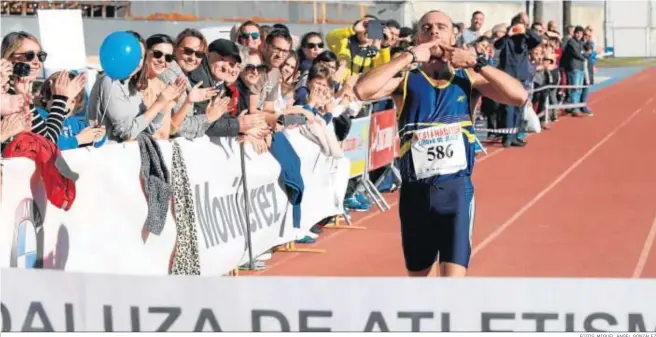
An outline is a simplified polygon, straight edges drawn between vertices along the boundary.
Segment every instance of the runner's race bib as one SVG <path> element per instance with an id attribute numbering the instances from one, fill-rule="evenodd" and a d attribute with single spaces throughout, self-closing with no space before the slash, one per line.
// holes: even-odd
<path id="1" fill-rule="evenodd" d="M 458 123 L 450 124 L 432 127 L 416 131 L 412 143 L 412 155 L 416 178 L 423 179 L 438 175 L 442 175 L 451 174 L 467 168 L 466 148 L 463 141 L 462 126 Z"/>

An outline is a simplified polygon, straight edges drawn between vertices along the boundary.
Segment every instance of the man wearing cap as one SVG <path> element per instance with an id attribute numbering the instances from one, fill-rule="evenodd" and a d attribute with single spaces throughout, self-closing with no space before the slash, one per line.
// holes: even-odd
<path id="1" fill-rule="evenodd" d="M 203 87 L 214 87 L 228 97 L 238 98 L 238 94 L 237 90 L 233 85 L 237 78 L 240 70 L 241 56 L 237 45 L 229 40 L 225 39 L 217 39 L 208 46 L 208 54 L 200 68 L 207 72 L 208 82 L 203 82 Z M 263 116 L 251 115 L 247 114 L 239 115 L 239 111 L 233 110 L 230 114 L 225 114 L 216 121 L 211 124 L 205 133 L 211 137 L 235 137 L 252 129 L 262 129 L 266 128 Z"/>

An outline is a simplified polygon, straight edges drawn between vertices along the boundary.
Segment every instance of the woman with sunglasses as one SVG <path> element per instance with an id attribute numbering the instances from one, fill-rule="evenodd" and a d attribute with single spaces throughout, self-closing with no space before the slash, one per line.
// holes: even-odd
<path id="1" fill-rule="evenodd" d="M 53 103 L 50 107 L 47 119 L 43 120 L 32 103 L 32 85 L 42 68 L 42 63 L 47 59 L 47 53 L 43 51 L 37 38 L 26 32 L 21 31 L 17 32 L 11 32 L 3 38 L 0 49 L 2 59 L 9 61 L 14 66 L 19 63 L 27 64 L 30 70 L 24 77 L 14 73 L 9 79 L 7 91 L 8 95 L 22 95 L 29 104 L 29 108 L 31 119 L 31 131 L 45 137 L 56 144 L 60 134 L 67 110 L 68 97 L 77 95 L 76 87 L 66 77 L 56 83 L 53 87 Z"/>
<path id="2" fill-rule="evenodd" d="M 254 53 L 260 51 L 260 46 L 262 42 L 261 35 L 260 26 L 256 23 L 252 21 L 246 21 L 241 25 L 237 39 L 238 43 L 248 48 L 250 53 Z"/>
<path id="3" fill-rule="evenodd" d="M 143 96 L 144 103 L 147 108 L 153 105 L 162 91 L 166 88 L 166 83 L 159 79 L 157 75 L 160 75 L 168 69 L 169 65 L 173 60 L 173 41 L 168 35 L 162 34 L 156 34 L 149 37 L 145 42 L 146 48 L 144 66 L 138 76 L 137 88 Z M 170 112 L 176 102 L 172 100 L 166 108 L 165 106 L 160 128 L 154 133 L 154 137 L 158 139 L 168 139 L 171 121 L 171 116 Z M 190 105 L 184 106 L 181 107 L 185 109 Z"/>
<path id="4" fill-rule="evenodd" d="M 84 90 L 85 83 L 81 81 L 75 81 L 76 72 L 56 72 L 49 77 L 43 84 L 36 99 L 37 110 L 43 119 L 47 118 L 48 113 L 47 108 L 53 101 L 53 87 L 62 76 L 66 76 L 78 86 L 79 92 L 76 96 L 72 96 L 67 103 L 68 109 L 66 118 L 63 123 L 62 131 L 57 142 L 57 146 L 62 150 L 69 150 L 88 145 L 94 143 L 95 148 L 103 145 L 105 141 L 105 128 L 97 125 L 94 121 L 90 124 L 85 117 L 87 96 Z"/>
<path id="5" fill-rule="evenodd" d="M 144 83 L 140 81 L 146 47 L 142 37 L 138 33 L 130 31 L 141 42 L 141 60 L 136 70 L 125 80 L 115 81 L 105 75 L 99 77 L 91 90 L 87 114 L 87 120 L 90 124 L 95 121 L 106 128 L 108 142 L 122 142 L 136 139 L 141 132 L 152 134 L 160 128 L 164 115 L 164 110 L 184 92 L 186 83 L 184 79 L 180 78 L 169 84 L 159 93 L 150 106 L 146 107 L 142 91 L 146 89 Z"/>
<path id="6" fill-rule="evenodd" d="M 308 72 L 311 67 L 313 62 L 317 57 L 320 54 L 324 51 L 324 43 L 321 34 L 317 32 L 309 32 L 304 35 L 301 39 L 301 46 L 298 52 L 299 64 L 299 68 L 300 72 Z"/>

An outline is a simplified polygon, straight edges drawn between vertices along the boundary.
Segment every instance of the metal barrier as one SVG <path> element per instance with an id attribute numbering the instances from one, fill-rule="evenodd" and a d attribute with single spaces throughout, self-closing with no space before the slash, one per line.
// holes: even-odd
<path id="1" fill-rule="evenodd" d="M 396 127 L 396 107 L 393 100 L 389 97 L 379 99 L 364 102 L 360 113 L 357 117 L 352 119 L 351 129 L 343 142 L 344 155 L 351 160 L 351 179 L 357 179 L 356 191 L 360 190 L 374 203 L 379 210 L 383 212 L 391 208 L 377 188 L 382 178 L 375 183 L 371 182 L 369 171 L 385 168 L 385 174 L 390 170 L 400 181 L 400 174 L 393 164 L 399 151 L 398 146 Z M 375 110 L 376 105 L 385 102 L 391 102 L 391 108 Z M 344 217 L 351 228 L 351 220 L 345 213 Z"/>
<path id="2" fill-rule="evenodd" d="M 545 123 L 548 124 L 551 122 L 549 111 L 564 109 L 582 108 L 587 106 L 587 102 L 575 103 L 565 103 L 561 101 L 556 104 L 551 104 L 549 97 L 546 97 L 545 107 L 545 111 L 541 113 L 537 113 L 537 117 L 545 117 Z M 590 88 L 592 85 L 546 85 L 538 88 L 528 90 L 530 96 L 537 92 L 555 89 L 581 89 Z M 496 129 L 484 128 L 475 128 L 476 131 L 488 132 L 500 134 L 510 134 L 517 133 L 520 128 L 516 127 L 514 128 L 500 128 Z M 477 116 L 481 114 L 480 107 L 477 112 Z"/>

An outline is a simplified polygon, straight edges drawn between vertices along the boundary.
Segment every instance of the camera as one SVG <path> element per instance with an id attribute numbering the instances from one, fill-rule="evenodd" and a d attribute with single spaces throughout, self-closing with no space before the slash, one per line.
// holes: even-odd
<path id="1" fill-rule="evenodd" d="M 31 70 L 31 68 L 29 64 L 21 62 L 19 62 L 14 64 L 13 71 L 13 75 L 17 77 L 25 77 L 29 75 Z"/>
<path id="2" fill-rule="evenodd" d="M 283 126 L 298 125 L 303 125 L 307 124 L 307 118 L 305 115 L 301 114 L 285 114 L 287 115 L 283 115 L 279 116 L 277 122 Z"/>

